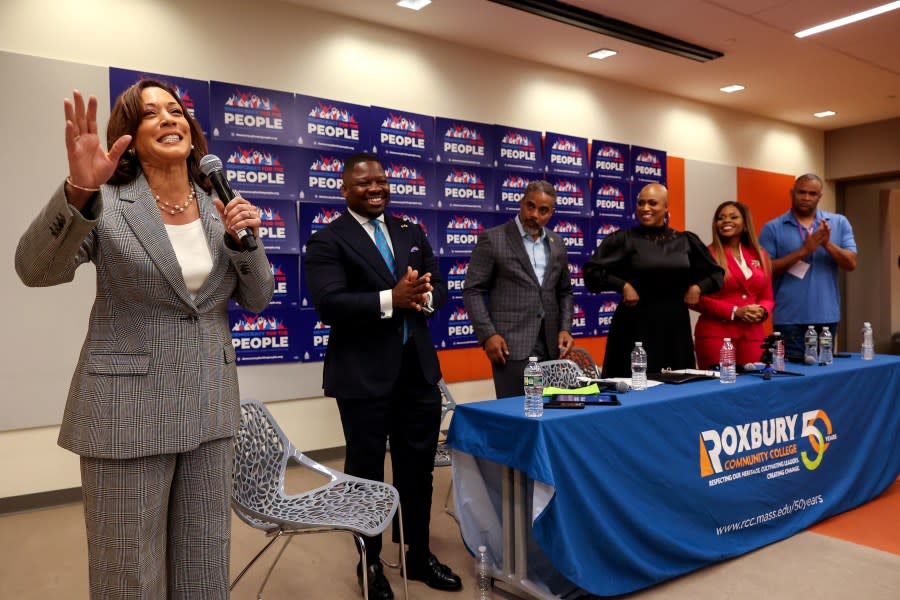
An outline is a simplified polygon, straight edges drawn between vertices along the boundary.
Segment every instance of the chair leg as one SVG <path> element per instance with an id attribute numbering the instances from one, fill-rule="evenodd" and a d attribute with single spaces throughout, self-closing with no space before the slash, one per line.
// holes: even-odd
<path id="1" fill-rule="evenodd" d="M 364 599 L 368 600 L 368 562 L 364 540 L 363 536 L 357 533 L 353 533 L 357 543 L 361 558 L 362 572 L 362 584 Z"/>
<path id="2" fill-rule="evenodd" d="M 257 595 L 257 600 L 262 600 L 262 594 L 264 589 L 268 582 L 271 575 L 287 547 L 293 539 L 293 536 L 288 536 L 272 564 L 268 570 L 264 579 L 259 588 Z"/>
<path id="3" fill-rule="evenodd" d="M 233 581 L 230 586 L 230 590 L 233 590 L 237 584 L 248 571 L 263 554 L 283 535 L 283 531 L 279 531 L 273 538 L 272 540 L 268 542 L 244 568 Z"/>
<path id="4" fill-rule="evenodd" d="M 405 549 L 405 545 L 402 512 L 402 506 L 398 503 L 398 516 L 400 535 L 400 555 L 401 571 L 404 589 L 404 599 L 408 600 L 408 583 L 404 547 Z"/>
<path id="5" fill-rule="evenodd" d="M 459 525 L 459 520 L 453 511 L 450 510 L 449 504 L 451 497 L 453 486 L 453 482 L 451 478 L 447 493 L 445 499 L 443 508 L 445 512 Z"/>

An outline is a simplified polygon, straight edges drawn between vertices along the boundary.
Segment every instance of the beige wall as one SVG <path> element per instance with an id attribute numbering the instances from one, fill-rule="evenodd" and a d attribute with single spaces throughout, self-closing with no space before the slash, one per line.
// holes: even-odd
<path id="1" fill-rule="evenodd" d="M 830 131 L 825 134 L 825 177 L 831 180 L 835 180 L 886 175 L 900 173 L 900 118 L 888 120 Z"/>
<path id="2" fill-rule="evenodd" d="M 97 66 L 114 66 L 202 79 L 214 79 L 420 112 L 650 146 L 693 161 L 745 167 L 784 173 L 825 171 L 825 136 L 820 132 L 500 56 L 271 1 L 123 0 L 8 0 L 0 3 L 0 50 Z M 343 444 L 333 402 L 302 391 L 317 388 L 322 376 L 319 363 L 240 368 L 242 390 L 260 391 L 260 400 L 280 400 L 275 409 L 286 430 L 306 450 Z M 0 454 L 5 475 L 0 483 L 0 498 L 77 486 L 77 459 L 55 448 L 55 426 L 0 433 Z M 64 175 L 61 97 L 51 100 L 55 107 L 44 109 L 45 97 L 34 98 L 38 113 L 18 116 L 58 122 L 59 136 L 32 136 L 4 145 L 2 161 L 8 164 L 13 179 L 4 183 L 32 191 L 39 186 L 40 197 L 17 198 L 29 212 L 43 200 L 45 191 Z M 458 401 L 490 397 L 492 389 L 488 381 L 453 385 Z M 4 313 L 46 320 L 47 314 L 4 301 Z M 38 182 L 20 175 L 32 169 L 37 155 L 49 176 Z M 78 307 L 89 304 L 88 285 L 68 289 Z M 11 265 L 11 245 L 7 241 L 0 260 Z M 15 347 L 7 344 L 4 359 L 14 359 Z M 688 190 L 687 219 L 692 220 L 691 194 Z M 16 89 L 16 81 L 7 81 L 6 94 Z M 71 366 L 55 366 L 67 377 Z M 66 317 L 86 320 L 86 312 Z M 66 390 L 52 392 L 61 398 Z"/>

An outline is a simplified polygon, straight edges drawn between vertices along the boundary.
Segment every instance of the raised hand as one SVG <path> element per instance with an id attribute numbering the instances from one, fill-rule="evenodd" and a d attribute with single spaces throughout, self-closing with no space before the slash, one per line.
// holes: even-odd
<path id="1" fill-rule="evenodd" d="M 132 136 L 125 135 L 116 140 L 108 152 L 104 150 L 98 134 L 97 119 L 97 98 L 91 95 L 86 106 L 82 95 L 78 90 L 73 90 L 73 100 L 65 99 L 64 106 L 66 121 L 65 138 L 69 167 L 69 180 L 74 192 L 84 192 L 99 187 L 111 177 L 120 158 L 131 142 Z"/>

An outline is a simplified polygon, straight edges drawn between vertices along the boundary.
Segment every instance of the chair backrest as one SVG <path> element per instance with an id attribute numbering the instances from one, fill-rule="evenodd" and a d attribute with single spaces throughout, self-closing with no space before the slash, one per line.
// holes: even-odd
<path id="1" fill-rule="evenodd" d="M 265 514 L 267 506 L 268 491 L 283 488 L 285 467 L 291 451 L 289 442 L 262 402 L 251 400 L 241 401 L 241 423 L 235 438 L 235 449 L 233 463 L 233 483 L 232 498 L 242 506 Z"/>
<path id="2" fill-rule="evenodd" d="M 539 362 L 543 375 L 543 383 L 544 387 L 556 387 L 570 389 L 580 387 L 584 384 L 578 381 L 578 377 L 585 376 L 580 368 L 574 361 L 567 359 L 560 359 Z"/>
<path id="3" fill-rule="evenodd" d="M 581 369 L 585 376 L 593 378 L 600 378 L 600 370 L 591 355 L 585 349 L 577 347 L 572 347 L 567 355 L 567 357 L 578 365 Z"/>

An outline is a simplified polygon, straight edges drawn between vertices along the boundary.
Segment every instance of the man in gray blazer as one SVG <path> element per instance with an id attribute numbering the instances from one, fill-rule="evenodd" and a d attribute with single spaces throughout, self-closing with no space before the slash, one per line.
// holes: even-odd
<path id="1" fill-rule="evenodd" d="M 464 304 L 477 338 L 491 362 L 497 398 L 523 395 L 523 372 L 529 356 L 537 356 L 540 361 L 565 357 L 573 345 L 571 333 L 573 306 L 572 286 L 568 270 L 566 248 L 560 236 L 545 227 L 555 209 L 556 191 L 550 183 L 542 180 L 529 183 L 521 201 L 519 214 L 507 223 L 483 232 L 470 259 L 463 292 Z"/>

